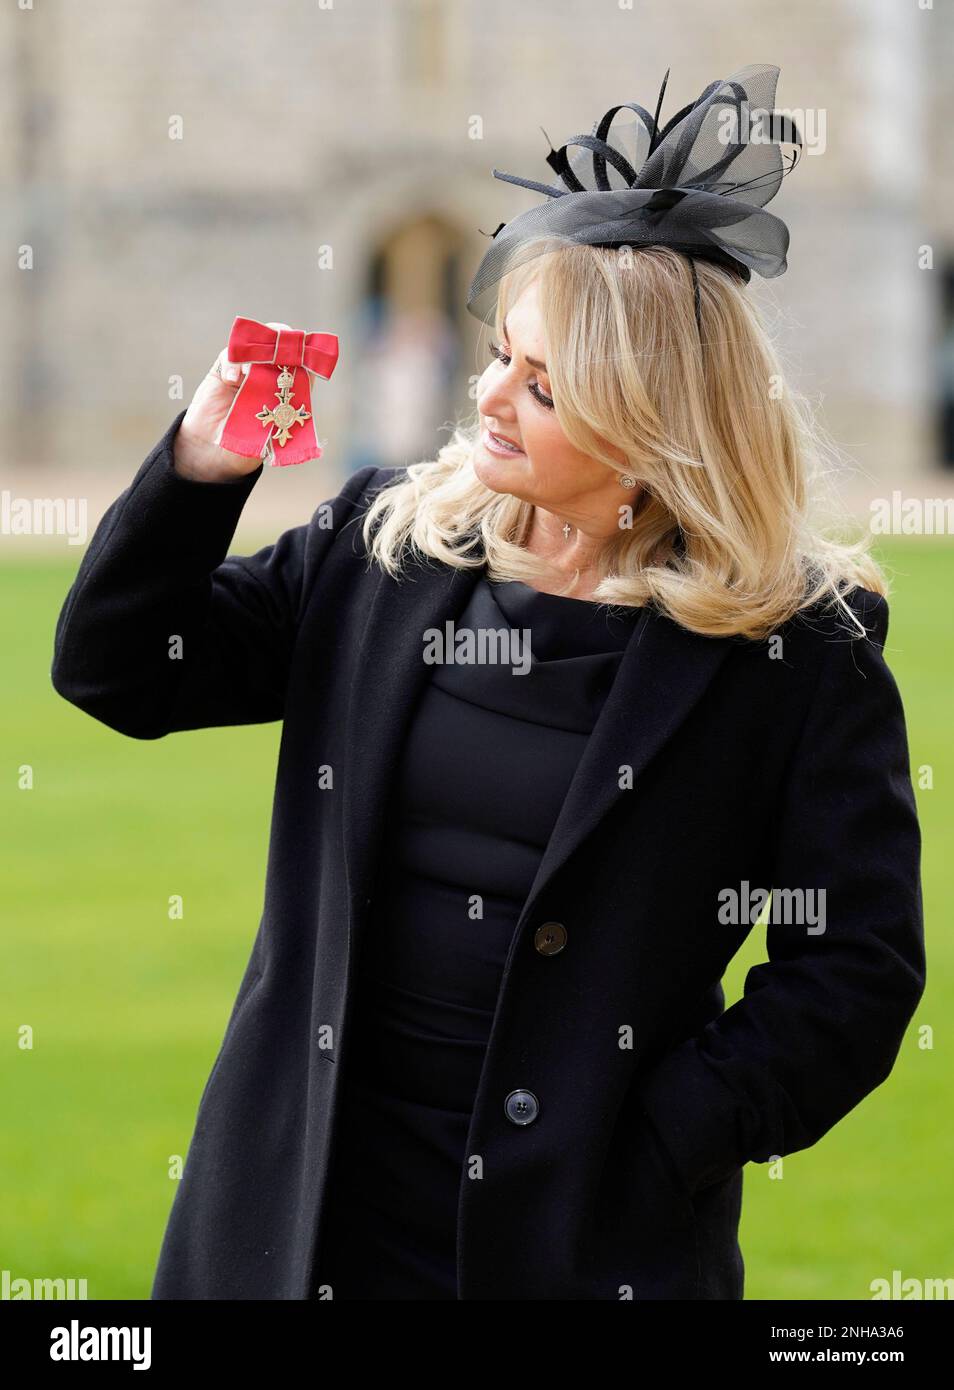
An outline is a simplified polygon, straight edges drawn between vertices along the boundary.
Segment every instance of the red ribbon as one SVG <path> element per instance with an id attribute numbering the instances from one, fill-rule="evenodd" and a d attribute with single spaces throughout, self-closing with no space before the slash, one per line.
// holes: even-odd
<path id="1" fill-rule="evenodd" d="M 237 392 L 225 422 L 220 443 L 224 449 L 246 457 L 267 457 L 271 449 L 271 466 L 296 464 L 322 457 L 322 451 L 317 441 L 311 395 L 310 371 L 329 380 L 338 361 L 338 338 L 332 334 L 273 328 L 250 318 L 236 317 L 229 337 L 227 356 L 232 363 L 252 363 Z M 281 399 L 278 382 L 283 367 L 295 377 L 287 399 L 290 408 L 308 413 L 308 418 L 290 425 L 290 435 L 282 445 L 275 422 L 257 417 L 280 406 Z"/>

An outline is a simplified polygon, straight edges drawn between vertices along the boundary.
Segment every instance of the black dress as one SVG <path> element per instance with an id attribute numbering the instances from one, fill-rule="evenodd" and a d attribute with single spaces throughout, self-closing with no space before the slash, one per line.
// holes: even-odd
<path id="1" fill-rule="evenodd" d="M 387 844 L 356 973 L 355 1009 L 317 1274 L 336 1299 L 457 1299 L 457 1211 L 470 1117 L 504 968 L 514 931 L 572 777 L 642 609 L 616 607 L 539 592 L 519 582 L 491 583 L 482 577 L 454 629 L 529 634 L 529 653 L 504 652 L 509 663 L 437 664 L 410 726 L 389 809 Z"/>

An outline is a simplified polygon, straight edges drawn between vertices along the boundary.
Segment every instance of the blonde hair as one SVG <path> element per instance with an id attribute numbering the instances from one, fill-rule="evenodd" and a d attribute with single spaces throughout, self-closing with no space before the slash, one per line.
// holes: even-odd
<path id="1" fill-rule="evenodd" d="M 801 397 L 784 384 L 781 365 L 755 306 L 739 277 L 710 263 L 696 261 L 702 333 L 695 316 L 692 268 L 686 257 L 667 248 L 603 248 L 551 242 L 541 254 L 510 269 L 499 283 L 496 322 L 498 337 L 509 306 L 531 280 L 537 279 L 549 381 L 560 426 L 574 447 L 637 480 L 639 488 L 620 496 L 635 499 L 625 525 L 596 551 L 596 601 L 642 606 L 650 604 L 696 634 L 764 638 L 801 609 L 824 600 L 841 608 L 852 627 L 865 632 L 841 593 L 857 585 L 886 595 L 885 576 L 869 553 L 870 535 L 851 542 L 826 537 L 808 513 L 812 488 L 823 482 L 831 448 Z M 376 495 L 364 519 L 363 535 L 370 557 L 396 578 L 410 555 L 429 557 L 454 567 L 483 567 L 492 580 L 552 580 L 553 569 L 520 545 L 532 519 L 533 504 L 487 489 L 472 469 L 480 424 L 476 407 L 471 421 L 457 424 L 435 461 L 412 463 Z M 831 515 L 834 494 L 822 501 Z"/>

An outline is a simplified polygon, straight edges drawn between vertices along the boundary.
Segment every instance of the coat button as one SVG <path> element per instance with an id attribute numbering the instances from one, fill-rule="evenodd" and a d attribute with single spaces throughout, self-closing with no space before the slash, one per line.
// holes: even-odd
<path id="1" fill-rule="evenodd" d="M 512 1122 L 519 1125 L 525 1125 L 534 1121 L 539 1112 L 539 1102 L 532 1092 L 522 1089 L 511 1091 L 505 1101 L 505 1113 Z"/>
<path id="2" fill-rule="evenodd" d="M 558 922 L 546 922 L 536 929 L 534 936 L 534 944 L 536 949 L 541 955 L 548 956 L 555 955 L 566 945 L 567 933 L 565 926 Z"/>

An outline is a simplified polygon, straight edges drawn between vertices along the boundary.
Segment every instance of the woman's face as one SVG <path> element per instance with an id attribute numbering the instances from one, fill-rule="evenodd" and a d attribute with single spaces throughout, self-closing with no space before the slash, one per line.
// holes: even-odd
<path id="1" fill-rule="evenodd" d="M 617 474 L 603 463 L 579 451 L 567 440 L 552 406 L 545 403 L 552 398 L 545 363 L 545 356 L 536 282 L 532 282 L 508 309 L 503 342 L 496 344 L 503 358 L 492 360 L 478 382 L 477 401 L 482 435 L 473 459 L 477 477 L 491 490 L 511 495 L 567 519 L 591 535 L 609 535 L 619 528 L 618 506 L 634 496 L 621 488 Z M 494 433 L 516 443 L 520 452 L 506 452 L 491 437 Z"/>

